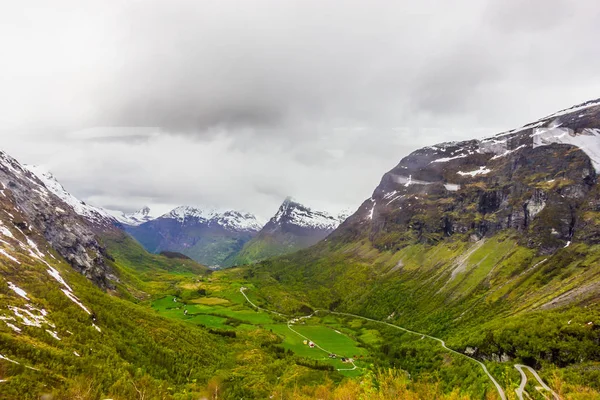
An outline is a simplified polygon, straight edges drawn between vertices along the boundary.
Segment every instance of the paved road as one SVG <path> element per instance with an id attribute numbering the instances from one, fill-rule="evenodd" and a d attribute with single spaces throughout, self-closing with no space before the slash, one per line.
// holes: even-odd
<path id="1" fill-rule="evenodd" d="M 490 373 L 485 365 L 481 362 L 475 359 L 464 354 L 447 347 L 445 343 L 442 339 L 438 338 L 432 336 L 407 329 L 400 326 L 396 325 L 383 321 L 376 320 L 369 318 L 347 313 L 343 313 L 330 311 L 325 311 L 333 314 L 349 316 L 352 317 L 366 320 L 377 323 L 384 324 L 393 328 L 401 330 L 412 334 L 417 335 L 431 339 L 439 342 L 442 346 L 442 347 L 451 352 L 458 355 L 469 359 L 475 362 L 480 365 L 484 372 L 489 378 L 495 386 L 499 395 L 502 400 L 507 400 L 506 394 L 500 385 Z M 323 311 L 321 310 L 317 310 L 316 312 Z"/>
<path id="2" fill-rule="evenodd" d="M 507 400 L 504 390 L 491 374 L 483 363 L 476 359 L 447 347 L 446 343 L 442 339 L 418 332 L 410 330 L 406 328 L 383 321 L 373 319 L 353 314 L 329 311 L 330 310 L 316 310 L 308 318 L 316 313 L 323 312 L 339 315 L 348 316 L 386 325 L 406 332 L 412 334 L 437 341 L 448 351 L 477 363 L 492 382 L 496 388 L 498 393 L 502 400 Z M 520 400 L 523 400 L 523 395 L 525 387 L 527 383 L 527 376 L 523 370 L 526 369 L 530 371 L 540 384 L 543 389 L 551 392 L 555 400 L 560 400 L 560 397 L 545 383 L 534 369 L 528 366 L 517 364 L 514 366 L 521 373 L 521 382 L 519 387 L 515 391 Z M 257 309 L 282 316 L 286 315 L 259 307 L 250 301 L 244 292 L 245 288 L 241 287 L 240 291 L 251 305 Z M 288 321 L 288 328 L 300 336 L 310 340 L 294 330 L 290 326 L 290 321 Z M 331 353 L 317 345 L 315 344 L 316 347 L 331 354 Z M 353 369 L 357 368 L 353 363 L 354 367 Z"/>
<path id="3" fill-rule="evenodd" d="M 287 325 L 288 329 L 300 337 L 313 343 L 317 349 L 321 350 L 329 355 L 334 353 L 330 351 L 325 349 L 319 345 L 314 341 L 295 330 L 291 327 L 293 319 L 287 320 Z M 260 307 L 255 304 L 249 299 L 245 293 L 246 288 L 241 286 L 240 291 L 245 298 L 248 303 L 258 310 L 274 314 L 280 316 L 289 317 L 287 315 Z M 351 361 L 353 368 L 346 368 L 336 369 L 339 371 L 350 371 L 359 368 Z M 311 318 L 315 313 L 307 316 L 299 317 L 297 318 L 298 320 Z"/>
<path id="4" fill-rule="evenodd" d="M 556 392 L 555 392 L 545 383 L 534 369 L 526 365 L 516 364 L 515 367 L 521 374 L 521 382 L 519 388 L 515 389 L 515 391 L 519 399 L 520 400 L 524 400 L 523 393 L 528 380 L 527 376 L 523 369 L 526 369 L 532 373 L 540 385 L 541 388 L 550 392 L 555 400 L 560 400 L 560 398 Z M 535 388 L 539 391 L 541 389 L 538 387 Z"/>

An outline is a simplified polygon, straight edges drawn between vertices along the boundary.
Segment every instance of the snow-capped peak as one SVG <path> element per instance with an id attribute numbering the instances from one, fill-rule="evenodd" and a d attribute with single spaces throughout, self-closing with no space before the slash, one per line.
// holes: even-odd
<path id="1" fill-rule="evenodd" d="M 216 210 L 212 209 L 206 209 L 189 206 L 179 206 L 167 213 L 158 218 L 168 218 L 175 219 L 182 223 L 190 219 L 203 219 L 207 220 L 210 219 L 217 214 Z"/>
<path id="2" fill-rule="evenodd" d="M 259 231 L 264 224 L 259 221 L 254 215 L 250 213 L 231 210 L 220 211 L 213 208 L 201 208 L 189 206 L 180 206 L 159 217 L 162 219 L 167 218 L 176 220 L 183 224 L 187 222 L 198 223 L 205 223 L 209 225 L 215 224 L 234 231 Z"/>
<path id="3" fill-rule="evenodd" d="M 115 221 L 115 218 L 107 211 L 99 207 L 92 206 L 80 200 L 68 192 L 56 179 L 50 172 L 39 166 L 33 165 L 25 165 L 24 167 L 41 181 L 47 189 L 62 200 L 67 204 L 72 207 L 75 212 L 92 222 L 101 223 L 111 223 Z"/>
<path id="4" fill-rule="evenodd" d="M 145 222 L 151 221 L 157 217 L 157 216 L 153 214 L 151 210 L 148 206 L 145 206 L 139 210 L 132 213 L 125 213 L 120 211 L 112 210 L 106 210 L 120 222 L 126 225 L 133 226 L 137 226 Z"/>
<path id="5" fill-rule="evenodd" d="M 336 216 L 324 211 L 320 211 L 314 210 L 301 204 L 290 197 L 287 197 L 282 204 L 275 215 L 271 220 L 272 223 L 277 224 L 285 223 L 295 225 L 306 228 L 329 230 L 335 229 L 342 222 L 346 219 L 347 215 L 343 212 Z"/>

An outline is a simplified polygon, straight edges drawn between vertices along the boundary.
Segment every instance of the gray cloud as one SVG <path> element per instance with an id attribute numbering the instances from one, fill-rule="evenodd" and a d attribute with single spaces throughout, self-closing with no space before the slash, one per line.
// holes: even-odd
<path id="1" fill-rule="evenodd" d="M 319 1 L 233 0 L 211 1 L 57 1 L 50 3 L 41 0 L 17 2 L 0 6 L 0 47 L 4 50 L 0 71 L 0 137 L 6 150 L 26 162 L 47 165 L 72 192 L 91 203 L 130 210 L 147 203 L 165 208 L 180 204 L 209 204 L 243 208 L 268 216 L 287 194 L 323 207 L 355 206 L 370 193 L 382 174 L 410 151 L 427 144 L 484 135 L 518 126 L 554 111 L 600 95 L 600 54 L 598 48 L 600 5 L 597 1 L 477 0 L 407 2 L 342 0 Z"/>

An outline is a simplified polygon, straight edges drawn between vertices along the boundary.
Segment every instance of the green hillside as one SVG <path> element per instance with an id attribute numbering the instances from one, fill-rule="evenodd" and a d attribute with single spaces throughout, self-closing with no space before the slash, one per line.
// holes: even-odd
<path id="1" fill-rule="evenodd" d="M 416 244 L 407 246 L 396 252 L 376 250 L 367 240 L 351 244 L 321 243 L 315 247 L 286 256 L 266 261 L 251 268 L 246 274 L 260 289 L 264 301 L 283 312 L 297 308 L 298 304 L 355 314 L 381 320 L 444 339 L 450 347 L 483 360 L 502 362 L 488 367 L 500 376 L 518 362 L 537 367 L 545 378 L 561 377 L 574 385 L 588 385 L 600 389 L 600 353 L 596 344 L 600 341 L 600 315 L 595 288 L 600 284 L 600 248 L 583 244 L 572 245 L 549 256 L 536 255 L 535 251 L 519 245 L 516 234 L 505 233 L 473 243 L 458 237 L 434 245 Z M 422 357 L 406 339 L 375 327 L 388 341 L 379 349 L 391 364 L 417 376 L 421 373 L 433 373 L 437 367 L 422 368 Z M 284 301 L 292 292 L 297 302 Z"/>

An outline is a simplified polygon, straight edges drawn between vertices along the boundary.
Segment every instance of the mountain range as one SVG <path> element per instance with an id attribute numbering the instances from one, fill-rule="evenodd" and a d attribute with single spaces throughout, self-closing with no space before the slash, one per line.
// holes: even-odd
<path id="1" fill-rule="evenodd" d="M 287 198 L 274 217 L 265 225 L 252 214 L 233 210 L 221 211 L 185 206 L 179 207 L 157 218 L 135 226 L 123 227 L 149 251 L 157 253 L 163 251 L 177 251 L 201 263 L 215 268 L 228 267 L 233 265 L 255 262 L 270 256 L 283 254 L 313 245 L 333 231 L 341 221 L 325 212 L 315 211 Z"/>
<path id="2" fill-rule="evenodd" d="M 324 238 L 336 228 L 346 217 L 347 213 L 334 216 L 326 212 L 313 210 L 289 198 L 285 200 L 273 218 L 266 224 L 250 213 L 233 210 L 221 211 L 207 207 L 180 206 L 165 214 L 156 216 L 147 205 L 134 213 L 126 213 L 90 205 L 78 199 L 66 190 L 51 173 L 38 166 L 24 166 L 41 180 L 49 190 L 71 206 L 75 212 L 95 224 L 119 226 L 136 239 L 144 248 L 153 253 L 159 253 L 163 251 L 179 252 L 203 264 L 216 268 L 255 262 L 268 257 L 287 253 L 311 246 Z"/>
<path id="3" fill-rule="evenodd" d="M 69 194 L 52 175 L 36 167 L 26 167 L 2 151 L 0 155 L 0 398 L 215 398 L 356 398 L 359 393 L 377 398 L 505 398 L 543 397 L 589 399 L 600 397 L 600 184 L 600 100 L 593 100 L 555 113 L 524 126 L 488 138 L 438 144 L 415 150 L 384 175 L 374 191 L 351 216 L 332 216 L 287 199 L 264 227 L 252 214 L 182 206 L 154 219 L 149 209 L 126 216 L 88 205 Z M 251 264 L 216 272 L 176 252 L 212 260 L 209 265 Z M 156 252 L 165 251 L 164 255 L 148 253 L 139 243 Z"/>

